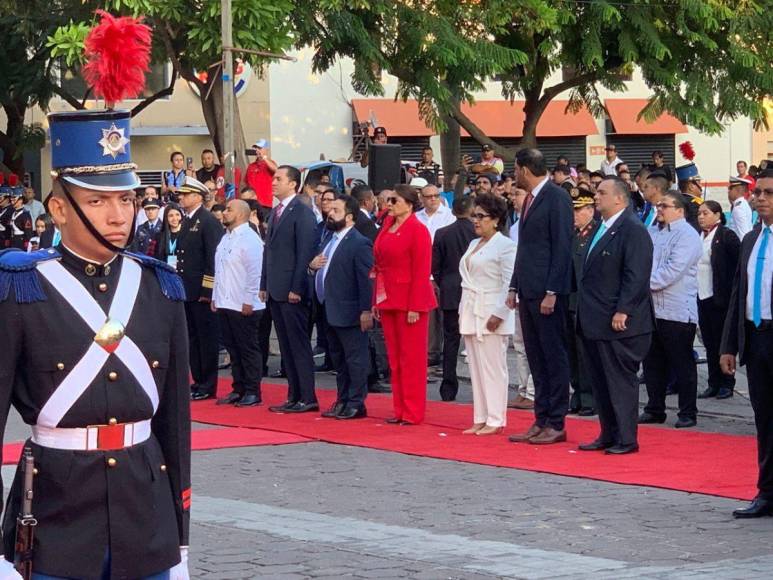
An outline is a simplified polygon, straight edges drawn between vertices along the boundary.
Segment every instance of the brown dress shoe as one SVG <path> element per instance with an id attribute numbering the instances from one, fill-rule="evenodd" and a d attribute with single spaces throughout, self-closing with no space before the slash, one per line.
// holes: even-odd
<path id="1" fill-rule="evenodd" d="M 523 442 L 527 441 L 541 433 L 543 428 L 538 426 L 536 423 L 531 426 L 527 432 L 519 434 L 516 434 L 509 436 L 509 442 Z"/>
<path id="2" fill-rule="evenodd" d="M 550 427 L 545 427 L 537 436 L 530 438 L 528 442 L 532 444 L 539 445 L 550 444 L 564 442 L 568 439 L 565 430 L 558 431 Z"/>
<path id="3" fill-rule="evenodd" d="M 534 410 L 534 401 L 525 397 L 520 397 L 520 401 L 516 400 L 513 404 L 513 408 L 517 409 L 526 410 Z"/>

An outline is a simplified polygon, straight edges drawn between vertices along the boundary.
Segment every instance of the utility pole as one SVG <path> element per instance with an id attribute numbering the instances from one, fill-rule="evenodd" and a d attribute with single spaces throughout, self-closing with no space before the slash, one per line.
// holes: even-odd
<path id="1" fill-rule="evenodd" d="M 223 141 L 223 149 L 225 165 L 225 182 L 234 184 L 234 106 L 233 53 L 232 30 L 231 0 L 221 0 L 221 19 L 223 54 L 222 78 L 224 130 Z"/>

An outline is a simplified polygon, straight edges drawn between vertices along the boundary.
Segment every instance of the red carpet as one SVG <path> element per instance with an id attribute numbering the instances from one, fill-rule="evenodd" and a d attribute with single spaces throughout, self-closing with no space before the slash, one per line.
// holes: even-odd
<path id="1" fill-rule="evenodd" d="M 569 439 L 567 443 L 544 447 L 509 443 L 505 436 L 463 436 L 460 432 L 471 424 L 471 405 L 428 402 L 427 423 L 419 426 L 402 427 L 385 424 L 382 420 L 392 415 L 391 395 L 369 395 L 367 404 L 370 417 L 364 420 L 346 421 L 323 419 L 316 413 L 279 415 L 268 412 L 267 405 L 282 403 L 286 395 L 286 386 L 263 382 L 264 405 L 257 408 L 240 409 L 228 406 L 216 406 L 212 400 L 191 404 L 194 421 L 230 426 L 256 428 L 297 435 L 332 443 L 372 448 L 428 457 L 557 474 L 627 484 L 641 485 L 741 499 L 751 499 L 756 493 L 756 444 L 753 437 L 727 435 L 644 426 L 640 431 L 641 451 L 637 454 L 615 457 L 606 456 L 602 453 L 575 451 L 578 443 L 593 440 L 598 433 L 598 422 L 569 418 L 567 425 Z M 530 412 L 509 411 L 507 433 L 519 432 L 528 429 L 533 417 Z M 334 391 L 319 389 L 318 394 L 322 408 L 329 406 L 334 396 Z M 230 390 L 230 382 L 221 379 L 219 387 L 222 395 Z"/>
<path id="2" fill-rule="evenodd" d="M 290 433 L 251 428 L 230 427 L 219 429 L 208 429 L 196 430 L 192 432 L 192 450 L 205 450 L 240 447 L 300 443 L 312 441 L 312 439 Z M 3 465 L 17 464 L 24 442 L 15 442 L 3 445 Z"/>

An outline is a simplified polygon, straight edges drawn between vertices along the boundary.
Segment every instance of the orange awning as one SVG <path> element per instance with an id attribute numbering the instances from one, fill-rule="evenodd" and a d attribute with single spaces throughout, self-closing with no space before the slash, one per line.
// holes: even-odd
<path id="1" fill-rule="evenodd" d="M 672 115 L 664 113 L 650 124 L 643 119 L 638 119 L 638 115 L 648 103 L 648 99 L 605 99 L 605 105 L 616 134 L 625 135 L 644 135 L 688 133 L 687 127 Z"/>
<path id="2" fill-rule="evenodd" d="M 436 134 L 419 119 L 418 102 L 411 100 L 405 102 L 388 99 L 356 99 L 352 101 L 357 121 L 362 122 L 370 120 L 371 116 L 375 117 L 377 124 L 386 127 L 388 135 L 397 137 L 412 136 L 430 136 Z M 525 115 L 523 111 L 524 101 L 511 102 L 503 100 L 489 101 L 478 101 L 473 105 L 463 105 L 462 111 L 491 138 L 521 138 Z M 565 112 L 567 101 L 551 101 L 539 122 L 537 128 L 537 137 L 587 136 L 598 132 L 595 121 L 589 112 L 584 108 L 575 114 Z M 468 136 L 467 132 L 462 129 L 462 136 Z"/>

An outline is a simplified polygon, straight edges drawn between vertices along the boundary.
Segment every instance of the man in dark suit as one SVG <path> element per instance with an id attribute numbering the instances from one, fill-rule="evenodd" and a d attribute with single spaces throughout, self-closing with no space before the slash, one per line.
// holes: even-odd
<path id="1" fill-rule="evenodd" d="M 594 399 L 599 416 L 601 432 L 596 441 L 580 445 L 579 449 L 585 451 L 605 450 L 609 454 L 624 454 L 638 451 L 637 430 L 639 387 L 637 372 L 640 364 L 648 352 L 654 327 L 654 317 L 649 284 L 653 252 L 651 239 L 637 215 L 631 210 L 628 186 L 619 177 L 606 177 L 599 185 L 595 195 L 596 207 L 602 219 L 584 253 L 582 267 L 576 274 L 578 286 L 577 301 L 577 329 L 582 338 L 585 366 L 592 383 Z"/>
<path id="2" fill-rule="evenodd" d="M 515 174 L 518 186 L 529 192 L 524 204 L 520 224 L 518 250 L 507 304 L 512 308 L 516 306 L 516 296 L 527 355 L 535 386 L 535 422 L 527 432 L 511 436 L 510 441 L 538 444 L 551 444 L 566 440 L 565 417 L 568 410 L 570 374 L 567 350 L 566 321 L 569 294 L 571 289 L 571 250 L 573 230 L 573 211 L 570 197 L 565 190 L 550 181 L 543 154 L 535 149 L 521 149 L 516 156 Z"/>
<path id="3" fill-rule="evenodd" d="M 742 241 L 739 266 L 734 282 L 727 316 L 723 332 L 720 363 L 724 373 L 735 374 L 737 353 L 741 364 L 746 366 L 750 400 L 754 411 L 757 434 L 759 472 L 757 496 L 747 508 L 734 510 L 733 515 L 737 518 L 752 518 L 773 515 L 773 168 L 766 168 L 757 178 L 756 186 L 753 192 L 757 211 L 761 221 Z"/>
<path id="4" fill-rule="evenodd" d="M 371 313 L 372 291 L 369 275 L 373 265 L 373 251 L 371 242 L 354 229 L 355 217 L 359 213 L 359 203 L 349 195 L 339 195 L 330 205 L 326 226 L 331 235 L 327 241 L 319 246 L 319 252 L 309 266 L 315 273 L 315 297 L 324 307 L 329 352 L 337 380 L 337 401 L 321 415 L 328 418 L 351 419 L 368 416 L 364 403 L 368 388 L 369 357 L 368 350 L 368 331 L 374 326 Z"/>
<path id="5" fill-rule="evenodd" d="M 432 262 L 432 273 L 435 283 L 439 289 L 439 306 L 443 311 L 442 317 L 443 325 L 443 378 L 440 388 L 441 398 L 445 401 L 454 401 L 458 391 L 457 367 L 460 339 L 458 313 L 462 290 L 459 264 L 471 241 L 475 236 L 474 227 L 470 218 L 472 211 L 474 198 L 468 196 L 455 199 L 452 210 L 458 221 L 437 230 L 433 243 Z"/>
<path id="6" fill-rule="evenodd" d="M 360 209 L 356 216 L 354 224 L 355 229 L 372 242 L 374 241 L 378 233 L 378 229 L 375 222 L 371 216 L 371 212 L 375 209 L 375 197 L 370 187 L 364 184 L 353 187 L 351 191 L 351 195 L 358 202 Z"/>
<path id="7" fill-rule="evenodd" d="M 300 172 L 293 166 L 282 165 L 274 173 L 272 186 L 274 195 L 280 203 L 269 213 L 267 237 L 262 268 L 260 300 L 268 304 L 275 326 L 288 381 L 288 396 L 285 403 L 270 407 L 269 411 L 296 413 L 314 411 L 319 409 L 314 388 L 314 368 L 312 351 L 308 331 L 311 291 L 307 269 L 314 255 L 316 246 L 316 220 L 312 209 L 301 202 L 297 195 L 301 180 Z"/>
<path id="8" fill-rule="evenodd" d="M 191 400 L 203 400 L 215 397 L 217 385 L 219 354 L 217 317 L 210 307 L 214 285 L 215 259 L 216 249 L 224 233 L 222 225 L 203 205 L 203 199 L 209 192 L 206 186 L 194 178 L 186 177 L 185 183 L 177 189 L 181 207 L 185 213 L 175 252 L 177 259 L 177 271 L 183 280 L 186 296 L 185 307 L 188 329 L 191 373 L 194 382 L 191 388 Z"/>

